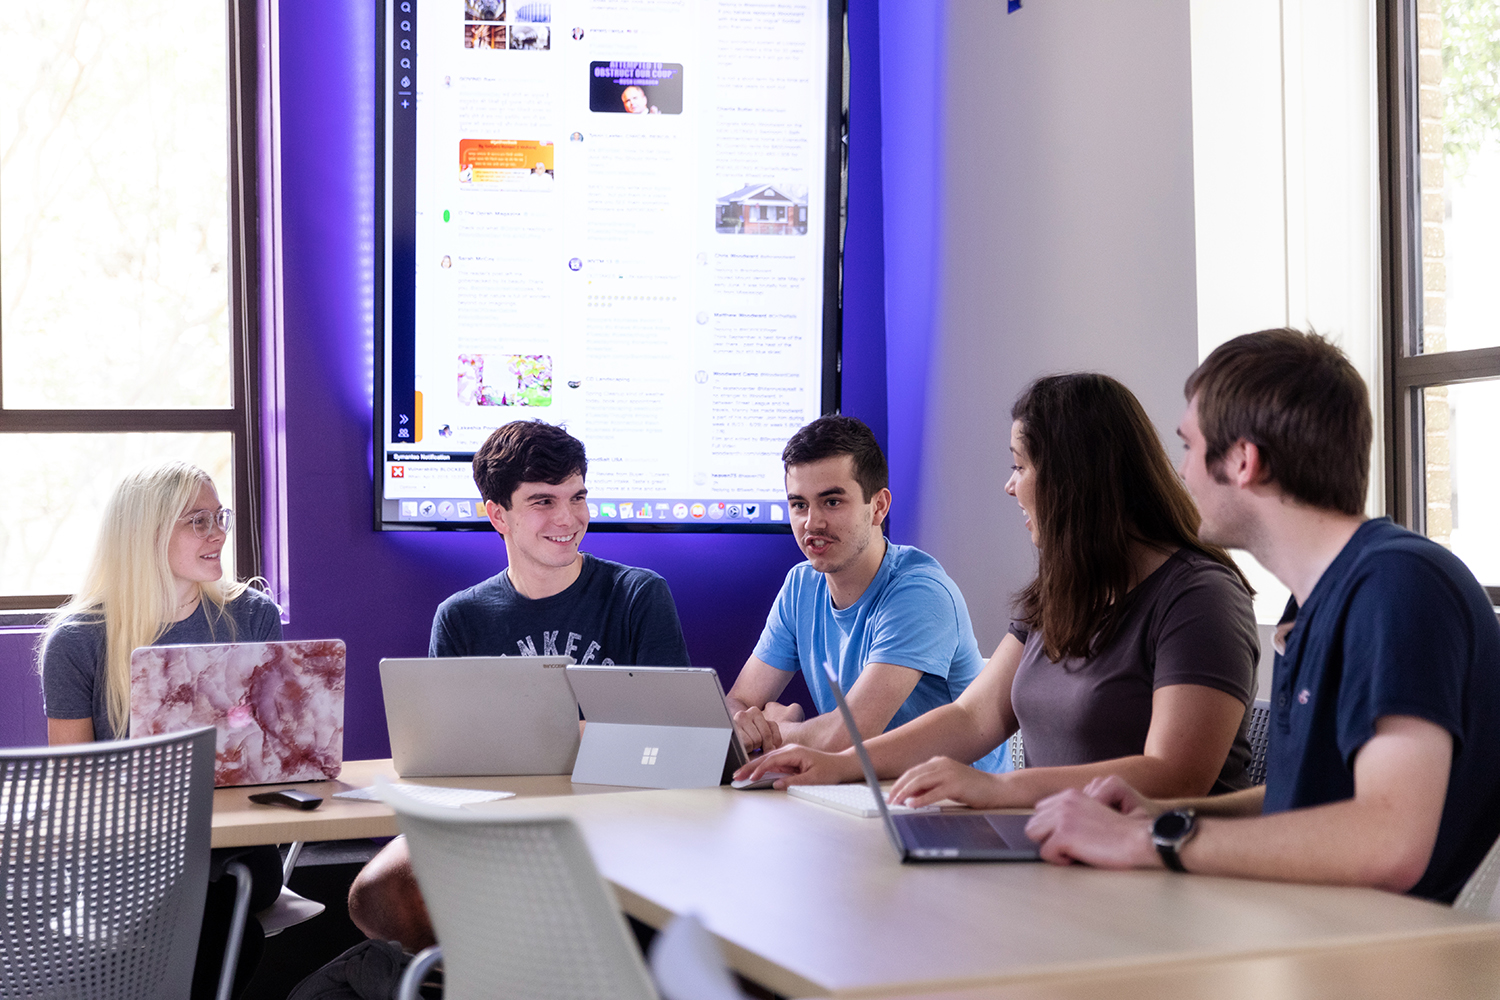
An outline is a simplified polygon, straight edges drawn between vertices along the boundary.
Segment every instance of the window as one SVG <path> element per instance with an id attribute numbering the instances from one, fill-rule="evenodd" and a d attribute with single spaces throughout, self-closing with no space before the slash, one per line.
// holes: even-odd
<path id="1" fill-rule="evenodd" d="M 1500 280 L 1500 117 L 1500 7 L 1490 0 L 1391 0 L 1381 5 L 1379 31 L 1382 174 L 1382 257 L 1387 370 L 1388 493 L 1394 518 L 1453 549 L 1500 603 L 1500 464 L 1493 461 L 1500 438 Z"/>
<path id="2" fill-rule="evenodd" d="M 259 570 L 255 403 L 258 372 L 256 291 L 256 3 L 242 0 L 216 5 L 183 0 L 80 6 L 37 0 L 13 0 L 0 27 L 0 400 L 0 464 L 7 484 L 0 494 L 0 610 L 35 609 L 58 605 L 79 580 L 107 493 L 124 473 L 145 462 L 181 457 L 207 468 L 238 515 L 231 563 L 242 577 Z"/>

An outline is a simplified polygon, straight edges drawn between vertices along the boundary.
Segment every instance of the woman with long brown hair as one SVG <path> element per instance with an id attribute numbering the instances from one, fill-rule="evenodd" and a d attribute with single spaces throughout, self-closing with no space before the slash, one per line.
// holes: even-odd
<path id="1" fill-rule="evenodd" d="M 1259 650 L 1248 585 L 1226 552 L 1197 539 L 1199 517 L 1138 400 L 1120 382 L 1102 374 L 1082 373 L 1039 378 L 1024 391 L 1012 410 L 1012 473 L 1005 490 L 1017 499 L 1040 558 L 1036 577 L 1018 594 L 1012 627 L 979 676 L 958 699 L 866 743 L 879 775 L 898 778 L 890 801 L 917 806 L 949 798 L 976 807 L 1028 806 L 1055 792 L 1117 774 L 1151 797 L 1194 796 L 1246 787 L 1249 752 L 1246 730 Z M 777 786 L 859 780 L 859 764 L 850 751 L 834 755 L 790 745 L 765 756 L 740 776 L 785 772 Z M 961 762 L 978 759 L 1019 730 L 1024 734 L 1026 769 L 990 775 Z"/>

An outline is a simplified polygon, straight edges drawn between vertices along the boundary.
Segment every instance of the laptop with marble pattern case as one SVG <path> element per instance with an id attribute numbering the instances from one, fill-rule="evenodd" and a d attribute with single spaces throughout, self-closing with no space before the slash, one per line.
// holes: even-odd
<path id="1" fill-rule="evenodd" d="M 137 648 L 131 656 L 131 736 L 139 737 L 210 725 L 217 727 L 215 782 L 217 787 L 320 780 L 337 776 L 342 766 L 345 674 L 345 644 L 339 640 L 301 640 L 284 642 L 157 646 Z"/>

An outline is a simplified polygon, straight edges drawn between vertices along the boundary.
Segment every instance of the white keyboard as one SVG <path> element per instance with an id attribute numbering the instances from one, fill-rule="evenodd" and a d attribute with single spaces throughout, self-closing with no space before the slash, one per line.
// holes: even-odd
<path id="1" fill-rule="evenodd" d="M 423 804 L 455 808 L 471 804 L 500 800 L 513 797 L 515 793 L 504 791 L 492 791 L 420 785 L 396 782 L 390 784 Z M 374 786 L 335 793 L 333 797 L 344 799 L 379 801 L 379 797 Z"/>
<path id="2" fill-rule="evenodd" d="M 864 818 L 873 818 L 881 815 L 868 784 L 815 785 L 791 785 L 786 792 L 791 796 Z M 940 812 L 940 807 L 935 805 L 915 808 L 906 806 L 888 805 L 888 809 L 891 814 Z"/>

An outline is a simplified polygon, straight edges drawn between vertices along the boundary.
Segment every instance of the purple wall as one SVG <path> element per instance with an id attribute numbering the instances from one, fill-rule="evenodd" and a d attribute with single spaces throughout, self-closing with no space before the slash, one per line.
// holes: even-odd
<path id="1" fill-rule="evenodd" d="M 890 464 L 893 499 L 891 537 L 904 544 L 919 544 L 922 451 L 925 432 L 931 360 L 938 328 L 939 276 L 942 265 L 943 143 L 942 99 L 945 2 L 932 0 L 919 8 L 887 2 L 880 5 L 886 30 L 882 36 L 871 23 L 870 52 L 879 52 L 878 89 L 882 118 L 901 141 L 876 145 L 890 196 L 876 210 L 875 219 L 883 219 L 884 273 L 890 275 L 883 288 L 889 435 L 884 439 Z M 851 189 L 850 217 L 855 216 Z"/>
<path id="2" fill-rule="evenodd" d="M 280 5 L 283 275 L 289 638 L 341 637 L 349 646 L 345 753 L 351 760 L 389 755 L 377 669 L 381 657 L 425 655 L 432 612 L 444 597 L 500 570 L 505 560 L 499 536 L 474 533 L 377 533 L 373 530 L 371 465 L 374 101 L 374 14 L 370 3 L 342 1 Z M 727 686 L 751 650 L 786 571 L 801 557 L 789 536 L 641 536 L 599 533 L 589 536 L 584 548 L 601 556 L 654 569 L 666 578 L 676 599 L 694 664 L 720 668 Z M 877 8 L 855 3 L 849 15 L 852 67 L 849 205 L 845 263 L 843 410 L 869 422 L 883 442 L 887 435 L 885 318 Z M 32 667 L 35 632 L 0 632 L 0 746 L 45 743 L 39 686 Z"/>
<path id="3" fill-rule="evenodd" d="M 290 610 L 289 637 L 339 636 L 349 645 L 345 754 L 351 758 L 387 756 L 389 752 L 377 672 L 381 656 L 424 655 L 433 610 L 444 597 L 498 571 L 505 559 L 499 536 L 473 533 L 377 533 L 372 530 L 370 371 L 372 327 L 374 17 L 370 4 L 345 2 L 281 5 L 282 197 Z M 727 685 L 749 654 L 785 572 L 801 557 L 788 536 L 640 536 L 599 533 L 591 534 L 584 548 L 601 556 L 654 569 L 667 579 L 679 607 L 693 662 L 721 669 Z M 883 437 L 886 427 L 881 228 L 876 11 L 850 13 L 854 63 L 849 222 L 845 278 L 844 409 L 869 421 Z"/>
<path id="4" fill-rule="evenodd" d="M 34 629 L 0 629 L 0 747 L 39 745 L 46 743 L 46 729 L 39 678 L 36 673 L 34 650 L 41 632 Z"/>

